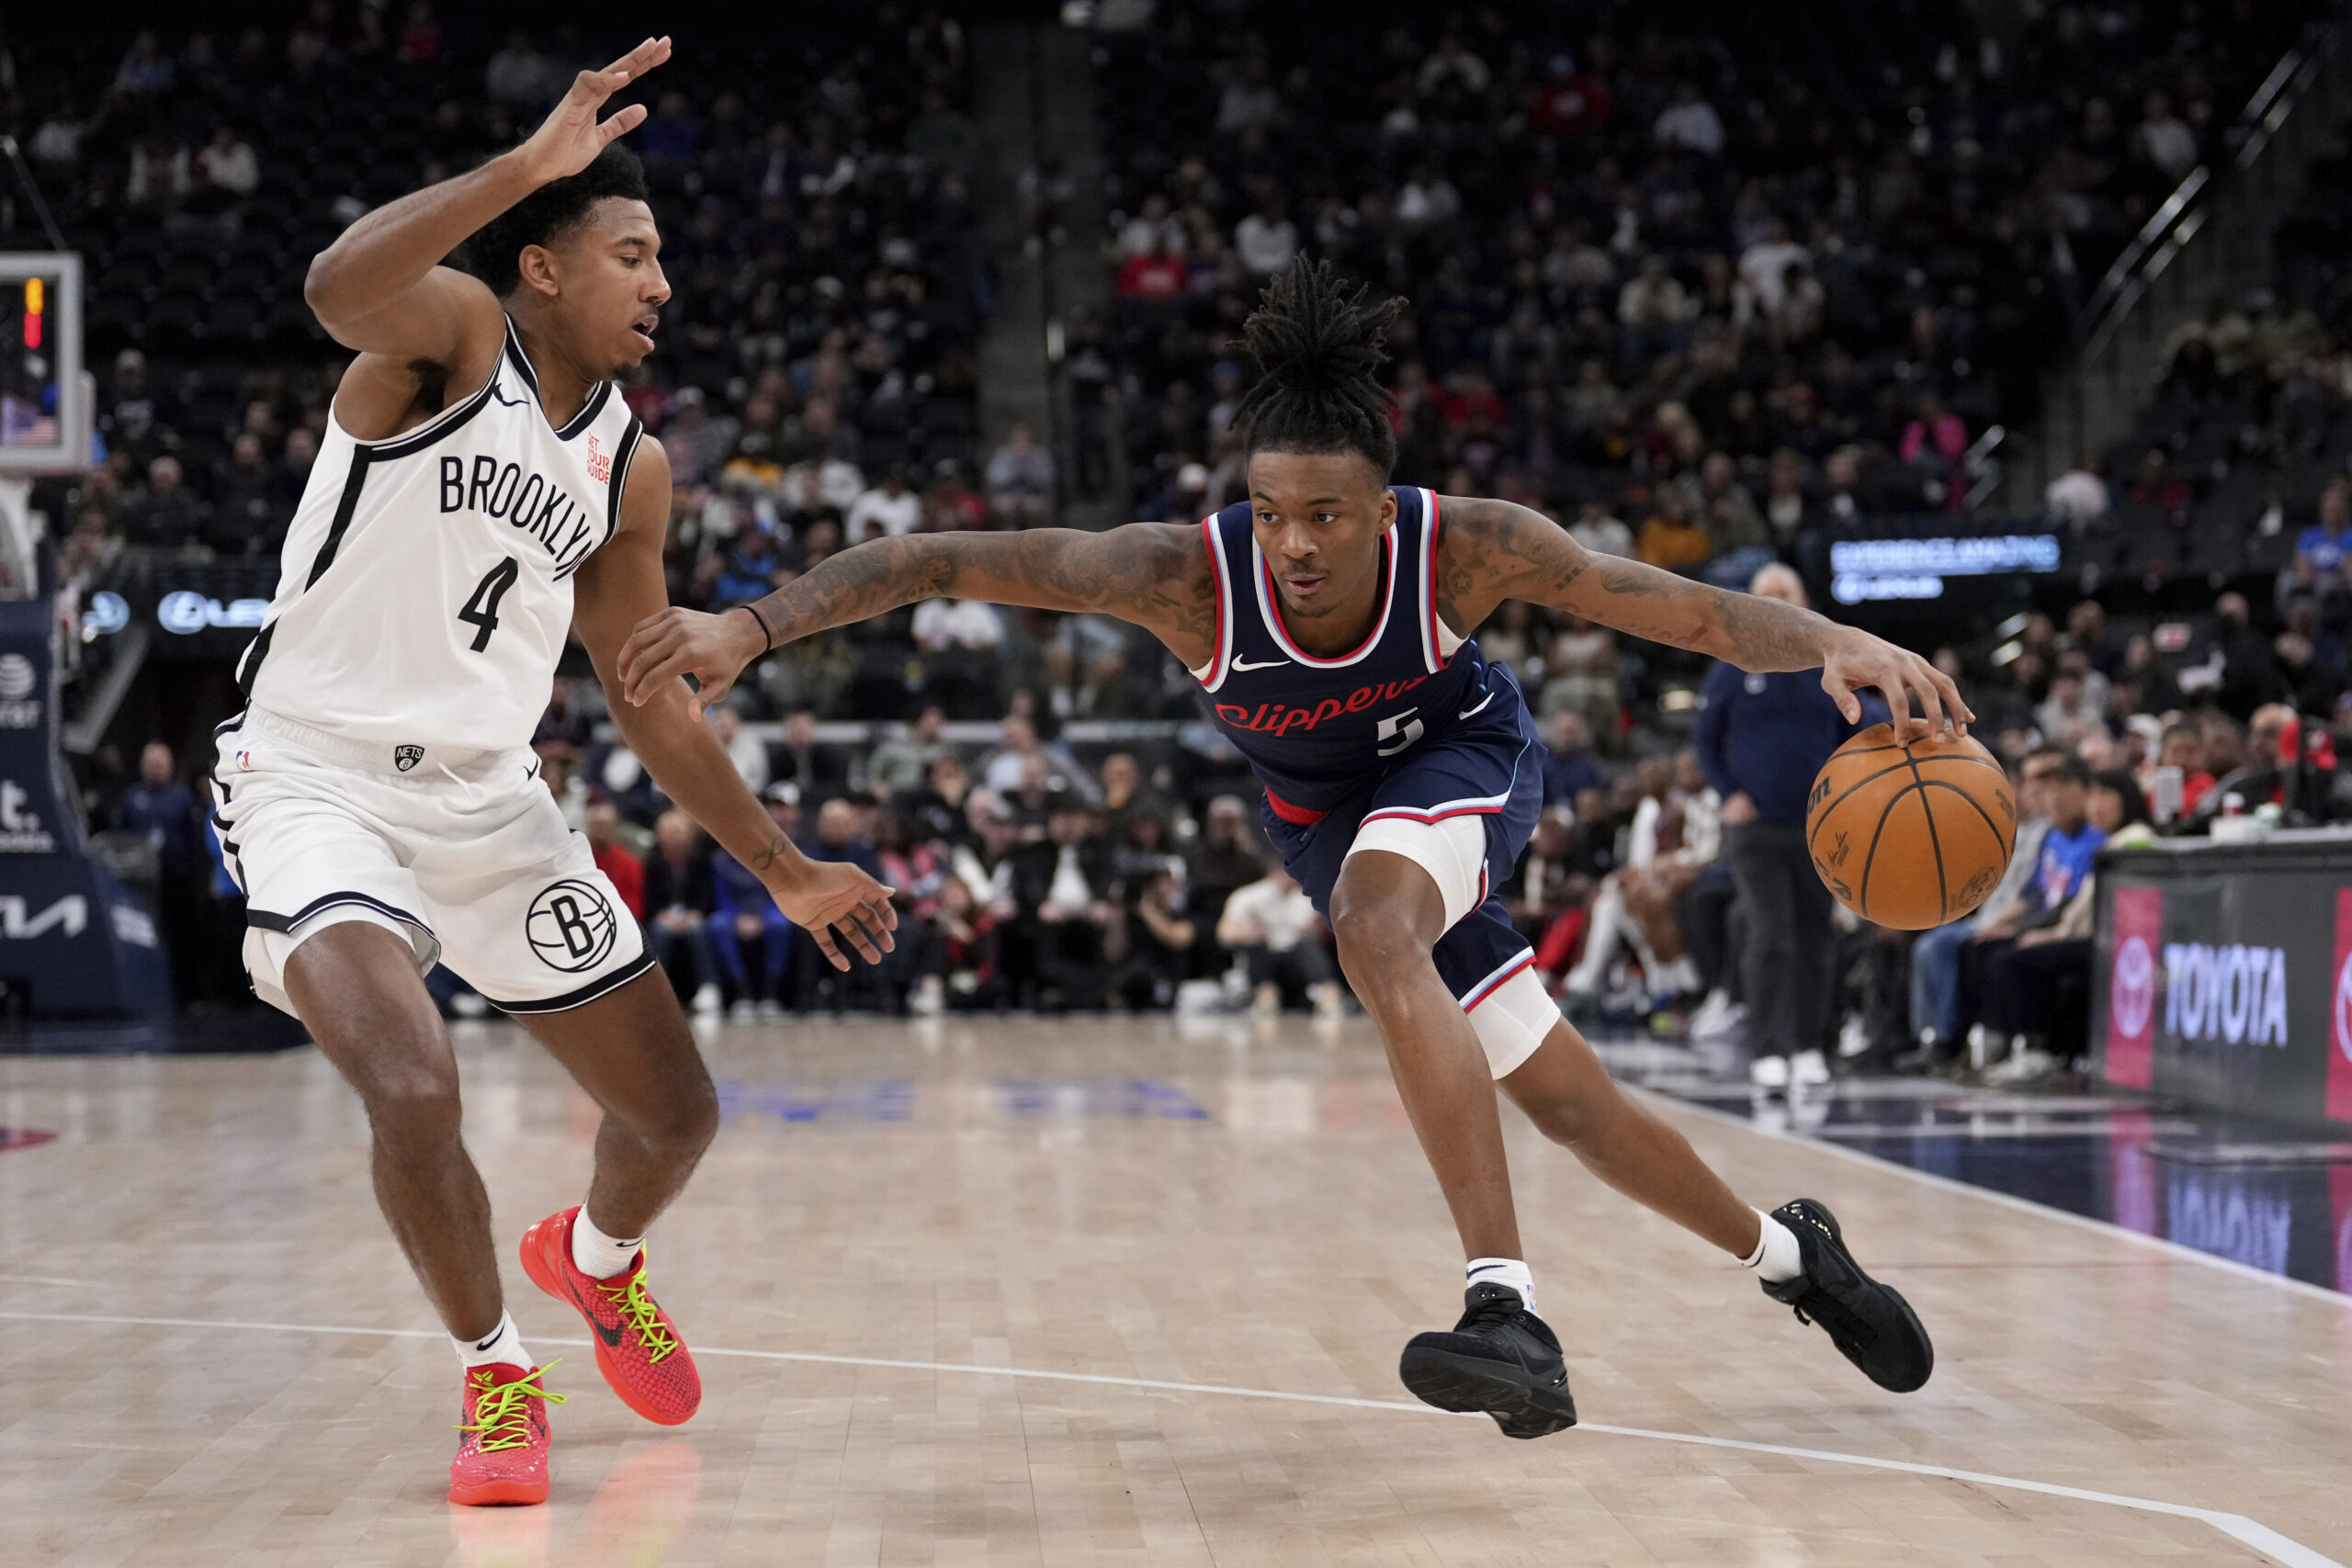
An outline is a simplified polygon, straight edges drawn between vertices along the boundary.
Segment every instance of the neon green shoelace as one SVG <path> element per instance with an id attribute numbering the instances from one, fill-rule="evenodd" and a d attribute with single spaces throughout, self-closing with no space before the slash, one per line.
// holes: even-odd
<path id="1" fill-rule="evenodd" d="M 644 1269 L 640 1267 L 623 1284 L 598 1286 L 614 1304 L 625 1325 L 635 1330 L 650 1363 L 659 1363 L 678 1348 L 678 1343 L 661 1321 L 658 1309 L 644 1291 Z"/>
<path id="2" fill-rule="evenodd" d="M 473 1424 L 459 1424 L 458 1430 L 479 1434 L 478 1451 L 499 1451 L 529 1446 L 532 1437 L 527 1401 L 534 1396 L 560 1405 L 567 1402 L 567 1396 L 546 1390 L 538 1381 L 562 1359 L 558 1358 L 518 1380 L 503 1384 L 493 1384 L 487 1368 L 471 1373 L 478 1393 Z"/>

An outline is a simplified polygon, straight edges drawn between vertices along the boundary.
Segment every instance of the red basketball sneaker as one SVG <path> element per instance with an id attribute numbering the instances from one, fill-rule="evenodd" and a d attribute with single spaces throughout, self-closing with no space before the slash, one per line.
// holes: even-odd
<path id="1" fill-rule="evenodd" d="M 548 1499 L 549 1432 L 544 1409 L 547 1403 L 563 1404 L 566 1396 L 547 1392 L 539 1382 L 548 1368 L 523 1369 L 506 1363 L 469 1369 L 465 1375 L 460 1445 L 451 1465 L 448 1501 L 469 1506 L 543 1504 Z"/>
<path id="2" fill-rule="evenodd" d="M 702 1391 L 695 1363 L 667 1315 L 645 1290 L 646 1252 L 641 1248 L 628 1272 L 604 1280 L 582 1273 L 571 1261 L 571 1228 L 580 1209 L 573 1207 L 530 1226 L 521 1244 L 521 1259 L 527 1277 L 545 1292 L 577 1307 L 596 1337 L 595 1360 L 607 1383 L 629 1408 L 654 1423 L 675 1426 L 689 1420 L 698 1408 Z"/>

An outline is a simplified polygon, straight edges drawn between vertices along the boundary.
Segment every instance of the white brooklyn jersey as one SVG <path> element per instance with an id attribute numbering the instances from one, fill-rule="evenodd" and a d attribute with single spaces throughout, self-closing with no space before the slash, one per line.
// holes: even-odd
<path id="1" fill-rule="evenodd" d="M 394 745 L 485 750 L 526 746 L 544 707 L 572 617 L 572 573 L 612 536 L 641 425 L 611 382 L 598 384 L 567 424 L 553 426 L 538 401 L 536 376 L 510 321 L 497 367 L 486 384 L 418 428 L 384 441 L 356 441 L 333 416 L 288 536 L 270 615 L 240 661 L 239 680 L 248 704 L 341 738 Z"/>

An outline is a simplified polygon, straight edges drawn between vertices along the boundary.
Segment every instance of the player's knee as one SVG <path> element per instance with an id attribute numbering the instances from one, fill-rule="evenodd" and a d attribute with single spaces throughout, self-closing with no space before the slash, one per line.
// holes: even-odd
<path id="1" fill-rule="evenodd" d="M 687 1158 L 698 1157 L 715 1138 L 720 1122 L 720 1105 L 714 1087 L 707 1077 L 698 1076 L 694 1083 L 668 1099 L 655 1134 L 656 1142 L 675 1156 Z"/>
<path id="2" fill-rule="evenodd" d="M 379 1141 L 399 1144 L 435 1143 L 458 1136 L 462 1118 L 458 1077 L 453 1058 L 437 1060 L 424 1053 L 383 1052 L 371 1060 L 353 1080 Z"/>
<path id="3" fill-rule="evenodd" d="M 1429 962 L 1429 947 L 1407 919 L 1385 901 L 1350 893 L 1344 886 L 1334 895 L 1330 910 L 1330 921 L 1340 961 L 1357 991 L 1380 988 L 1385 982 Z"/>

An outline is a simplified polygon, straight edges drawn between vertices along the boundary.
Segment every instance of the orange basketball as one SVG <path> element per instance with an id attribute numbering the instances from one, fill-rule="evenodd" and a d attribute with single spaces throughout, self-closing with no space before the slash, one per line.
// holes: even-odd
<path id="1" fill-rule="evenodd" d="M 1815 871 L 1840 902 L 1866 920 L 1892 929 L 1925 930 L 1970 914 L 1987 897 L 2007 867 L 2014 846 L 2017 810 L 2006 773 L 1995 758 L 1974 739 L 1939 733 L 1904 745 L 1887 724 L 1864 730 L 1838 749 L 1819 771 L 1806 807 L 1807 845 Z"/>

